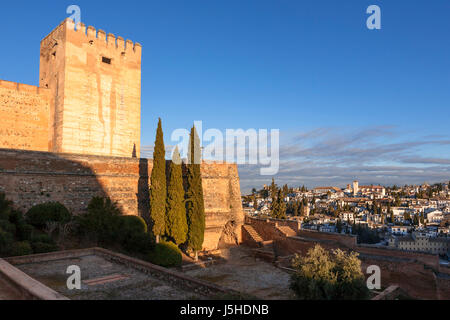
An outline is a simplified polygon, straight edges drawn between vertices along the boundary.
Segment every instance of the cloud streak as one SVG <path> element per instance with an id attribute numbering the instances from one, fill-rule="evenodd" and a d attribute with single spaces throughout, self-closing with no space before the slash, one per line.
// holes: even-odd
<path id="1" fill-rule="evenodd" d="M 293 134 L 291 138 L 281 143 L 280 152 L 280 171 L 275 177 L 278 184 L 288 183 L 293 186 L 306 185 L 310 187 L 325 185 L 344 186 L 356 179 L 365 184 L 401 185 L 428 182 L 446 181 L 450 179 L 450 141 L 448 137 L 435 135 L 412 138 L 411 134 L 407 132 L 398 132 L 394 126 L 375 126 L 369 128 L 354 130 L 339 128 L 319 128 L 310 131 Z M 241 185 L 243 192 L 247 192 L 254 187 L 259 187 L 270 182 L 271 177 L 263 177 L 258 175 L 258 169 L 254 166 L 240 166 Z M 434 151 L 439 153 L 439 157 L 425 156 Z"/>
<path id="2" fill-rule="evenodd" d="M 330 185 L 343 187 L 357 179 L 363 184 L 401 185 L 408 184 L 430 183 L 450 180 L 450 139 L 444 135 L 416 135 L 416 131 L 400 132 L 393 126 L 374 126 L 361 129 L 335 127 L 331 128 L 318 128 L 304 132 L 284 133 L 280 142 L 280 171 L 275 177 L 278 184 L 288 184 L 292 186 L 304 185 L 311 187 Z M 259 175 L 261 166 L 255 165 L 239 165 L 242 192 L 249 192 L 253 187 L 257 188 L 269 183 L 272 177 Z M 153 146 L 141 146 L 141 157 L 153 158 Z M 166 149 L 168 158 L 175 146 L 168 145 Z M 251 147 L 247 146 L 245 151 L 248 156 Z"/>

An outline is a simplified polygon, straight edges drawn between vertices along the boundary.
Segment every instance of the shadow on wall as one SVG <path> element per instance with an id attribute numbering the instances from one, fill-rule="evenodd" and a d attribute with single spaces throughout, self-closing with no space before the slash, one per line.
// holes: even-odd
<path id="1" fill-rule="evenodd" d="M 149 179 L 149 164 L 147 159 L 139 159 L 139 172 L 138 187 L 138 191 L 136 195 L 138 206 L 138 211 L 139 215 L 146 221 L 149 226 L 150 224 L 150 197 L 149 186 L 150 188 Z"/>
<path id="2" fill-rule="evenodd" d="M 8 149 L 0 149 L 0 191 L 4 192 L 9 200 L 13 201 L 15 206 L 22 211 L 26 211 L 34 205 L 51 201 L 56 201 L 63 204 L 76 215 L 85 212 L 90 201 L 94 196 L 109 197 L 116 202 L 124 215 L 141 215 L 144 219 L 148 218 L 149 201 L 148 180 L 152 165 L 151 161 L 145 159 L 109 157 L 51 153 Z"/>

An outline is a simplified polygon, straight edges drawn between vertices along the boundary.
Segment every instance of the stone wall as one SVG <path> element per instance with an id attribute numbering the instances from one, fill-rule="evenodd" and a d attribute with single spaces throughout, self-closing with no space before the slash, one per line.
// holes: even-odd
<path id="1" fill-rule="evenodd" d="M 149 209 L 149 195 L 148 191 L 149 179 L 152 169 L 152 161 L 145 159 L 110 157 L 69 154 L 61 154 L 18 150 L 0 149 L 0 190 L 6 193 L 8 199 L 12 200 L 19 209 L 25 211 L 37 204 L 52 201 L 60 201 L 76 215 L 85 211 L 89 202 L 93 196 L 109 196 L 112 200 L 117 202 L 123 214 L 130 215 L 139 215 L 145 217 Z M 205 250 L 213 250 L 217 248 L 220 242 L 231 244 L 241 243 L 241 228 L 244 218 L 241 202 L 240 184 L 236 165 L 228 164 L 204 163 L 202 167 L 203 184 L 205 201 L 206 221 L 205 239 L 204 246 Z"/>
<path id="2" fill-rule="evenodd" d="M 0 148 L 11 148 L 27 150 L 48 151 L 48 123 L 50 100 L 49 90 L 44 89 L 33 86 L 0 80 L 0 118 L 2 123 L 0 129 Z"/>

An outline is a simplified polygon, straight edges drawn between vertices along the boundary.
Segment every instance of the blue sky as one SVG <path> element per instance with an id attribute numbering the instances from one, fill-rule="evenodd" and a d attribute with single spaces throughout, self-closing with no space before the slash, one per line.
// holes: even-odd
<path id="1" fill-rule="evenodd" d="M 195 120 L 202 120 L 204 128 L 230 129 L 281 129 L 281 169 L 276 178 L 279 183 L 314 186 L 331 184 L 341 186 L 357 178 L 363 183 L 401 184 L 450 180 L 450 19 L 450 2 L 446 0 L 424 1 L 336 0 L 201 0 L 115 1 L 40 1 L 2 2 L 0 17 L 3 39 L 0 63 L 0 79 L 38 85 L 39 41 L 67 16 L 66 9 L 71 3 L 81 6 L 83 23 L 141 43 L 143 47 L 142 86 L 142 147 L 153 145 L 158 116 L 162 118 L 167 144 L 171 132 L 178 128 L 189 128 Z M 261 177 L 256 167 L 243 166 L 240 171 L 243 191 L 270 181 L 272 177 Z M 366 29 L 366 8 L 372 4 L 380 5 L 382 12 L 382 30 Z"/>

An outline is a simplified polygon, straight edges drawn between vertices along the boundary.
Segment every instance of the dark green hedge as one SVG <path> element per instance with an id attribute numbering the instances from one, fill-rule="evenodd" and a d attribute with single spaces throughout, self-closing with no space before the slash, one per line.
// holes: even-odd
<path id="1" fill-rule="evenodd" d="M 49 203 L 40 204 L 33 207 L 27 212 L 26 217 L 27 222 L 37 228 L 41 229 L 45 227 L 48 222 L 68 223 L 71 220 L 72 216 L 68 209 L 60 203 L 56 202 L 47 202 Z"/>
<path id="2" fill-rule="evenodd" d="M 15 242 L 12 246 L 10 251 L 10 255 L 13 256 L 23 256 L 32 254 L 33 252 L 32 248 L 29 242 L 27 241 L 24 241 L 20 242 Z"/>
<path id="3" fill-rule="evenodd" d="M 177 267 L 181 266 L 182 262 L 182 254 L 180 249 L 174 244 L 170 242 L 162 242 L 155 245 L 154 249 L 147 255 L 146 260 L 154 264 L 159 265 L 165 267 Z"/>

